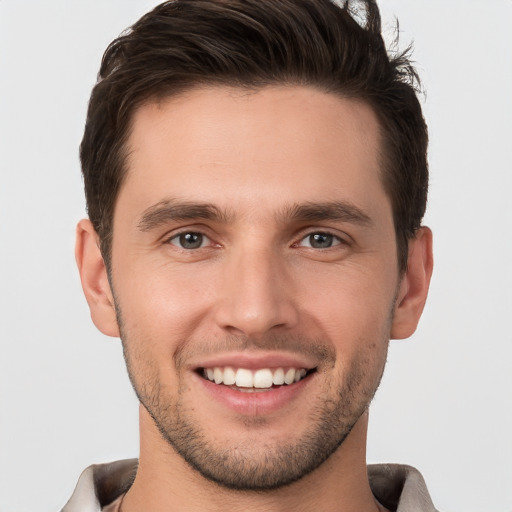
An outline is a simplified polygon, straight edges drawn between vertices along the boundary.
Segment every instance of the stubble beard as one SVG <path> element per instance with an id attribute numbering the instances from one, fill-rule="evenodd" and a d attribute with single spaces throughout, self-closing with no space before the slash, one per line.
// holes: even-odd
<path id="1" fill-rule="evenodd" d="M 130 379 L 139 400 L 152 418 L 163 438 L 188 464 L 205 478 L 225 488 L 244 491 L 274 490 L 293 483 L 313 471 L 323 463 L 340 447 L 359 419 L 368 408 L 381 380 L 387 351 L 388 339 L 381 340 L 384 352 L 376 365 L 369 362 L 377 355 L 362 351 L 350 367 L 345 369 L 336 394 L 328 389 L 309 414 L 309 427 L 295 440 L 287 443 L 259 444 L 248 436 L 244 440 L 222 447 L 216 447 L 208 435 L 207 422 L 198 422 L 187 403 L 184 384 L 181 380 L 175 401 L 164 392 L 154 363 L 143 361 L 143 353 L 135 353 L 129 347 L 140 346 L 143 340 L 130 339 L 118 314 L 124 353 Z M 258 417 L 246 420 L 248 431 L 266 420 Z M 143 379 L 137 379 L 135 369 L 145 368 Z M 333 366 L 334 362 L 330 361 L 324 367 Z M 313 344 L 319 341 L 310 340 Z"/>

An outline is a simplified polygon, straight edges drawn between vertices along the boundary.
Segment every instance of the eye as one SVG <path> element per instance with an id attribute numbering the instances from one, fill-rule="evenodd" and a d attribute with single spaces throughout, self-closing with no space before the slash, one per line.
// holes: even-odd
<path id="1" fill-rule="evenodd" d="M 190 250 L 202 248 L 206 246 L 211 243 L 210 239 L 206 236 L 201 233 L 195 232 L 184 232 L 174 236 L 168 240 L 168 244 L 169 243 L 178 247 L 182 249 Z"/>
<path id="2" fill-rule="evenodd" d="M 329 233 L 319 232 L 315 232 L 308 235 L 299 242 L 298 246 L 304 247 L 308 247 L 316 249 L 326 249 L 341 244 L 342 240 L 338 237 Z"/>

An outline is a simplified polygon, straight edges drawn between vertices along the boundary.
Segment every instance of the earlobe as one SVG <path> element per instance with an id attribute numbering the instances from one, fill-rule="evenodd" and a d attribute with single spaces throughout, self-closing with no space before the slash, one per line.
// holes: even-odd
<path id="1" fill-rule="evenodd" d="M 390 337 L 394 339 L 403 339 L 412 335 L 416 329 L 426 301 L 433 268 L 432 237 L 432 231 L 427 227 L 421 227 L 414 238 L 409 241 L 408 264 L 407 269 L 402 277 L 396 302 Z"/>
<path id="2" fill-rule="evenodd" d="M 114 301 L 107 274 L 107 270 L 99 246 L 98 235 L 89 219 L 82 219 L 77 226 L 76 233 L 75 256 L 79 271 L 83 290 L 87 300 L 93 322 L 100 331 L 108 336 L 119 337 L 119 330 L 116 317 Z"/>

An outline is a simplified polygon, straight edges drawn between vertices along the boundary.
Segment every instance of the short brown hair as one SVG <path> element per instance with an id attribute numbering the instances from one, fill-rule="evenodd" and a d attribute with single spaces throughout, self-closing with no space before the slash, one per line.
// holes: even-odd
<path id="1" fill-rule="evenodd" d="M 197 85 L 212 84 L 236 86 L 253 89 L 271 85 L 306 85 L 347 98 L 359 99 L 370 105 L 378 117 L 381 127 L 383 184 L 392 204 L 396 236 L 399 268 L 402 272 L 407 266 L 408 242 L 419 227 L 426 208 L 428 181 L 427 151 L 428 135 L 417 96 L 418 78 L 405 53 L 388 55 L 381 33 L 380 14 L 375 0 L 344 1 L 340 6 L 329 0 L 174 0 L 163 3 L 144 16 L 127 32 L 112 42 L 104 54 L 97 83 L 92 92 L 80 154 L 84 179 L 88 214 L 99 236 L 103 258 L 110 265 L 113 218 L 116 199 L 125 175 L 125 147 L 134 110 L 148 99 L 172 95 Z"/>

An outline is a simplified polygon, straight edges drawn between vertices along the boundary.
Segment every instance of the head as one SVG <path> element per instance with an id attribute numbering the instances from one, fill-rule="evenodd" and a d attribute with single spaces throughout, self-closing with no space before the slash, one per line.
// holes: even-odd
<path id="1" fill-rule="evenodd" d="M 380 16 L 375 0 L 345 1 L 342 8 L 329 0 L 313 2 L 309 0 L 230 1 L 177 0 L 163 3 L 138 21 L 127 33 L 114 41 L 105 52 L 99 74 L 99 80 L 92 93 L 80 153 L 85 186 L 88 214 L 99 236 L 103 256 L 109 266 L 113 231 L 113 217 L 117 197 L 126 175 L 127 144 L 134 112 L 148 100 L 169 97 L 200 85 L 228 85 L 254 91 L 269 85 L 305 85 L 346 98 L 359 100 L 371 107 L 378 119 L 381 139 L 381 179 L 392 205 L 396 237 L 399 271 L 406 269 L 408 242 L 419 227 L 426 208 L 428 177 L 426 154 L 428 135 L 416 94 L 417 75 L 404 54 L 389 56 L 382 38 Z M 360 26 L 354 16 L 357 11 L 364 13 L 364 25 Z"/>
<path id="2" fill-rule="evenodd" d="M 173 466 L 198 470 L 202 476 L 229 488 L 250 490 L 278 488 L 299 480 L 345 452 L 360 454 L 366 413 L 382 374 L 390 337 L 405 338 L 414 331 L 425 301 L 432 266 L 429 230 L 420 227 L 426 192 L 426 130 L 415 93 L 409 81 L 413 74 L 403 57 L 388 58 L 380 33 L 379 13 L 374 2 L 367 2 L 364 28 L 353 19 L 354 6 L 338 7 L 326 0 L 212 1 L 180 0 L 160 5 L 108 48 L 91 101 L 81 153 L 90 221 L 79 225 L 77 254 L 82 280 L 95 323 L 105 334 L 121 336 L 130 377 L 140 401 L 143 435 L 155 454 L 162 441 L 173 448 Z"/>

